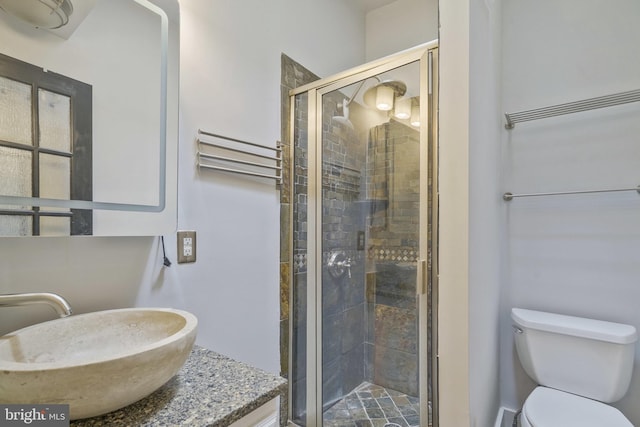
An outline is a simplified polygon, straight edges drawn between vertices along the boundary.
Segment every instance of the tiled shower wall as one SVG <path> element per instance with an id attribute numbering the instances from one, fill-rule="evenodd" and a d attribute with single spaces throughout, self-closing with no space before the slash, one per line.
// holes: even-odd
<path id="1" fill-rule="evenodd" d="M 346 97 L 337 91 L 324 95 L 322 179 L 322 244 L 323 260 L 322 267 L 323 353 L 323 401 L 327 406 L 342 398 L 363 382 L 365 375 L 365 353 L 366 311 L 364 285 L 365 257 L 364 247 L 358 247 L 358 233 L 364 233 L 366 227 L 362 194 L 366 184 L 364 177 L 366 153 L 365 144 L 354 129 L 332 119 L 338 105 Z M 337 277 L 332 276 L 327 266 L 329 258 L 336 252 L 342 252 L 352 260 L 350 269 Z"/>
<path id="2" fill-rule="evenodd" d="M 296 162 L 296 170 L 291 177 L 291 147 L 290 124 L 291 116 L 289 97 L 289 90 L 317 80 L 317 76 L 282 53 L 281 60 L 281 119 L 283 184 L 281 190 L 281 204 L 280 227 L 281 232 L 280 275 L 280 333 L 281 375 L 289 380 L 293 388 L 293 406 L 294 418 L 300 417 L 306 398 L 306 243 L 307 170 L 306 151 L 306 136 L 307 108 L 296 108 L 296 120 L 300 125 L 296 126 L 295 142 L 297 146 L 296 155 L 300 156 Z M 289 367 L 289 340 L 297 350 L 293 352 L 293 364 Z M 290 286 L 293 282 L 294 287 L 293 292 L 293 308 L 289 305 Z M 306 96 L 300 95 L 296 102 L 306 102 Z M 293 335 L 289 336 L 290 322 L 293 328 Z M 296 195 L 292 195 L 292 189 L 295 185 Z M 285 422 L 288 417 L 281 417 Z M 295 230 L 290 229 L 294 223 Z M 292 212 L 295 205 L 296 211 Z"/>
<path id="3" fill-rule="evenodd" d="M 323 133 L 325 144 L 323 155 L 323 373 L 323 401 L 328 404 L 341 398 L 365 380 L 417 396 L 417 310 L 415 292 L 418 239 L 418 192 L 419 180 L 413 162 L 418 162 L 418 132 L 394 121 L 372 128 L 366 135 L 359 135 L 351 129 L 331 120 L 335 106 L 344 96 L 336 94 L 326 105 Z M 285 177 L 281 197 L 281 373 L 291 381 L 294 395 L 294 417 L 297 408 L 303 409 L 306 396 L 306 352 L 307 172 L 306 95 L 297 96 L 302 108 L 296 108 L 296 132 L 294 136 L 296 167 L 293 176 L 289 176 L 289 89 L 314 81 L 317 77 L 283 54 L 282 59 L 282 125 Z M 326 267 L 328 259 L 334 251 L 343 251 L 355 262 L 350 272 L 339 277 L 331 276 Z M 293 341 L 294 353 L 293 366 L 288 366 L 288 339 Z M 358 234 L 367 230 L 366 247 L 358 247 Z M 293 307 L 289 307 L 289 283 L 293 283 Z M 290 233 L 290 211 L 293 216 L 293 237 Z M 293 336 L 289 337 L 289 321 L 293 321 Z M 296 188 L 292 197 L 291 185 Z"/>

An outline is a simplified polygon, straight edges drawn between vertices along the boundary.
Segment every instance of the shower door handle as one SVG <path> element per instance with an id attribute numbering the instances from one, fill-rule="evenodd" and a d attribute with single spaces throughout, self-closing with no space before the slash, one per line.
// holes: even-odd
<path id="1" fill-rule="evenodd" d="M 427 269 L 427 261 L 423 259 L 419 259 L 417 263 L 417 283 L 416 285 L 417 295 L 423 295 L 427 293 L 427 276 L 428 278 Z"/>

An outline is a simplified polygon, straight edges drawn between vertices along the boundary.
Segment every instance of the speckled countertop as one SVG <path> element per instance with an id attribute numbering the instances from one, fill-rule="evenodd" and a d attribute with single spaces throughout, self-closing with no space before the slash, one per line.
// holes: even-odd
<path id="1" fill-rule="evenodd" d="M 175 377 L 149 396 L 129 406 L 102 416 L 70 422 L 73 427 L 136 427 L 140 426 L 169 427 L 186 426 L 193 427 L 216 426 L 226 426 L 238 420 L 262 405 L 286 391 L 286 380 L 280 377 L 242 363 L 196 345 L 185 364 Z"/>

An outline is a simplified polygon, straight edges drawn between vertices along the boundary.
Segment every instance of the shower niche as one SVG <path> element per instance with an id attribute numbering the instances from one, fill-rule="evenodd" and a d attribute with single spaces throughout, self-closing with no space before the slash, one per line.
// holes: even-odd
<path id="1" fill-rule="evenodd" d="M 369 421 L 374 425 L 392 423 L 409 426 L 436 425 L 433 349 L 435 344 L 432 301 L 436 288 L 433 259 L 435 252 L 437 211 L 434 196 L 436 157 L 436 115 L 433 108 L 437 101 L 437 43 L 433 42 L 395 56 L 292 90 L 290 190 L 291 210 L 290 339 L 288 371 L 290 386 L 289 418 L 298 425 L 352 425 Z"/>

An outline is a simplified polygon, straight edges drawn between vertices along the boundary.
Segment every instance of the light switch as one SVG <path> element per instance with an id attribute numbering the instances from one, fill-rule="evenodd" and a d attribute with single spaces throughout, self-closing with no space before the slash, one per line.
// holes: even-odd
<path id="1" fill-rule="evenodd" d="M 196 231 L 177 231 L 177 241 L 178 263 L 192 263 L 196 261 Z"/>

